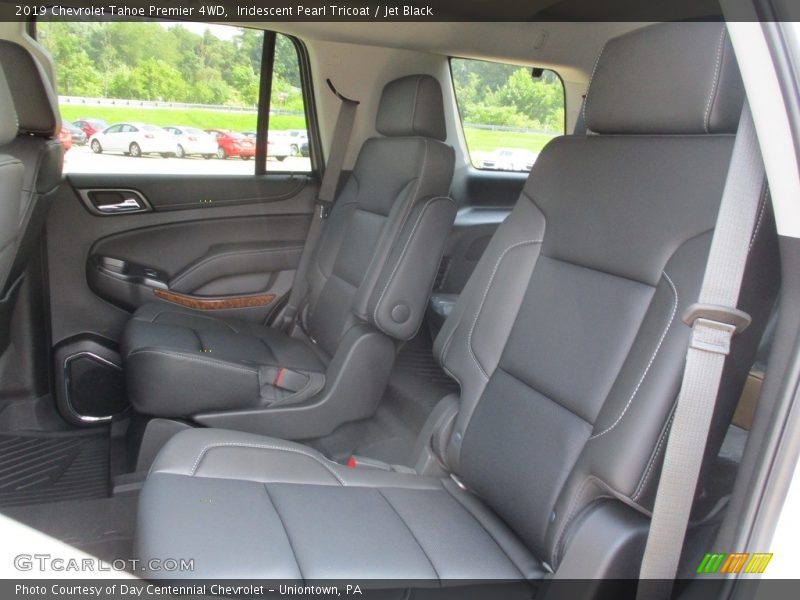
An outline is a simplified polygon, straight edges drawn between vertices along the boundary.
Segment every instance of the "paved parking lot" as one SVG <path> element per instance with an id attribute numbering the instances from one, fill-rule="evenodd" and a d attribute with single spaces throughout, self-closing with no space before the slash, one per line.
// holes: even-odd
<path id="1" fill-rule="evenodd" d="M 254 173 L 254 159 L 244 160 L 237 158 L 222 160 L 214 158 L 207 160 L 201 157 L 191 157 L 180 159 L 172 157 L 166 159 L 154 154 L 137 158 L 118 154 L 94 154 L 88 146 L 74 146 L 65 154 L 64 173 L 114 173 L 133 174 L 138 173 L 157 174 L 246 175 Z M 290 157 L 281 162 L 274 159 L 268 159 L 268 170 L 301 172 L 310 170 L 310 159 L 301 157 Z"/>

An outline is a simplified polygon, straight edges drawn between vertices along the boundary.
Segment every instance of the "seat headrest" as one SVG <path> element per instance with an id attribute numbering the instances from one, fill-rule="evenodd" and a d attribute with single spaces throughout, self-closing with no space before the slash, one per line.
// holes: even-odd
<path id="1" fill-rule="evenodd" d="M 18 125 L 17 116 L 12 97 L 2 65 L 0 65 L 0 146 L 7 144 L 14 140 L 18 134 Z"/>
<path id="2" fill-rule="evenodd" d="M 681 22 L 656 24 L 609 40 L 598 59 L 587 94 L 584 111 L 586 126 L 592 132 L 603 134 L 698 134 L 735 132 L 744 100 L 744 89 L 725 25 L 720 23 Z"/>
<path id="3" fill-rule="evenodd" d="M 56 95 L 48 78 L 41 66 L 28 50 L 18 44 L 0 39 L 0 63 L 8 73 L 13 73 L 13 78 L 8 78 L 8 83 L 17 113 L 20 133 L 40 135 L 51 137 L 57 135 L 60 125 L 60 119 Z"/>
<path id="4" fill-rule="evenodd" d="M 383 89 L 376 120 L 376 130 L 385 136 L 398 137 L 420 136 L 443 140 L 447 137 L 441 87 L 437 79 L 428 75 L 411 75 L 390 82 Z"/>

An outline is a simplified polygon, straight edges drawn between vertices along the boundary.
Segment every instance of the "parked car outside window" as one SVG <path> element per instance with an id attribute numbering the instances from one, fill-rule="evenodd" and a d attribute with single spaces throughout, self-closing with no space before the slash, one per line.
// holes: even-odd
<path id="1" fill-rule="evenodd" d="M 172 135 L 165 130 L 157 126 L 139 123 L 118 123 L 107 128 L 101 132 L 96 133 L 90 137 L 90 147 L 94 153 L 99 154 L 106 152 L 117 152 L 135 157 L 140 157 L 147 154 L 158 154 L 165 158 L 176 155 L 176 145 Z"/>
<path id="2" fill-rule="evenodd" d="M 218 146 L 216 138 L 209 134 L 197 128 L 181 126 L 167 126 L 163 128 L 175 137 L 176 145 L 176 156 L 179 158 L 185 158 L 192 155 L 201 156 L 206 159 L 212 158 L 217 154 Z"/>
<path id="3" fill-rule="evenodd" d="M 255 156 L 255 140 L 245 135 L 228 130 L 220 129 L 209 129 L 205 131 L 217 140 L 218 147 L 216 153 L 217 158 L 225 160 L 230 157 L 238 157 L 245 161 Z"/>

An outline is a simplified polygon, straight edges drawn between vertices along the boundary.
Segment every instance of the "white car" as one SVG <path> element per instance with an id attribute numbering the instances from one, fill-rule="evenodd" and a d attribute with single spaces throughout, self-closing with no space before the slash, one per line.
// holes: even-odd
<path id="1" fill-rule="evenodd" d="M 293 149 L 284 136 L 275 136 L 268 139 L 267 146 L 267 155 L 269 159 L 271 157 L 283 162 L 287 157 L 294 155 Z"/>
<path id="2" fill-rule="evenodd" d="M 286 130 L 283 134 L 291 149 L 293 156 L 300 156 L 303 145 L 308 143 L 308 135 L 307 130 L 301 129 L 294 129 L 292 130 Z"/>
<path id="3" fill-rule="evenodd" d="M 534 163 L 538 157 L 538 154 L 526 150 L 509 148 L 499 148 L 490 153 L 481 160 L 480 168 L 487 169 L 509 171 L 530 171 Z"/>
<path id="4" fill-rule="evenodd" d="M 218 144 L 216 138 L 205 132 L 197 128 L 182 126 L 166 126 L 163 129 L 172 134 L 176 142 L 176 157 L 181 158 L 192 155 L 199 155 L 206 159 L 210 159 L 216 155 L 218 148 Z"/>
<path id="5" fill-rule="evenodd" d="M 89 143 L 92 151 L 98 154 L 105 152 L 117 152 L 136 157 L 146 154 L 159 154 L 165 158 L 176 154 L 176 148 L 174 136 L 163 129 L 157 126 L 140 123 L 116 123 L 103 130 L 92 135 Z"/>
<path id="6" fill-rule="evenodd" d="M 289 142 L 282 131 L 270 132 L 267 144 L 267 158 L 273 158 L 283 162 L 286 158 L 295 154 Z M 253 131 L 246 131 L 241 134 L 252 140 L 255 145 L 257 138 L 257 133 Z"/>

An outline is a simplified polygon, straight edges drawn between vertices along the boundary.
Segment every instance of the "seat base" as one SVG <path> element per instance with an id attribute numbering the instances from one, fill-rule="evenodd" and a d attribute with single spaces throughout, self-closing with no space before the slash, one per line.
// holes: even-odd
<path id="1" fill-rule="evenodd" d="M 186 309 L 153 303 L 142 306 L 128 323 L 123 336 L 122 352 L 130 399 L 136 409 L 146 414 L 165 417 L 183 417 L 203 412 L 257 407 L 263 403 L 264 388 L 270 384 L 276 366 L 311 373 L 325 373 L 329 358 L 312 343 L 290 337 L 281 331 L 249 322 L 223 319 Z"/>
<path id="2" fill-rule="evenodd" d="M 195 429 L 178 433 L 159 454 L 141 494 L 137 543 L 139 558 L 180 557 L 195 558 L 193 572 L 172 572 L 161 576 L 198 578 L 345 579 L 416 580 L 428 586 L 456 580 L 536 580 L 546 573 L 541 565 L 497 517 L 473 495 L 461 489 L 451 480 L 373 469 L 348 468 L 330 461 L 306 446 L 273 438 L 225 430 Z"/>

